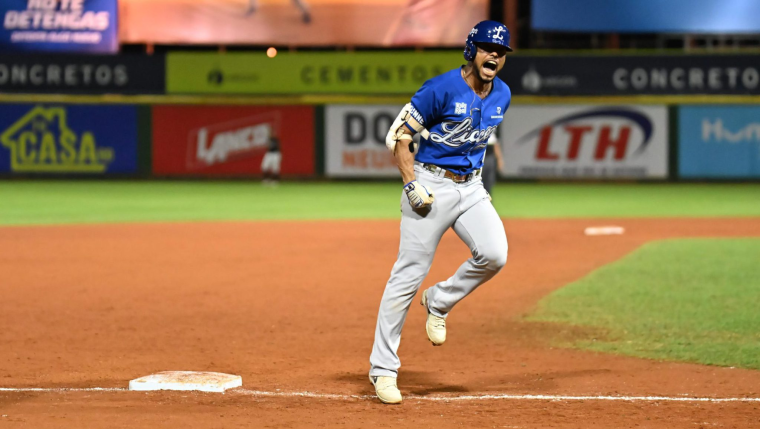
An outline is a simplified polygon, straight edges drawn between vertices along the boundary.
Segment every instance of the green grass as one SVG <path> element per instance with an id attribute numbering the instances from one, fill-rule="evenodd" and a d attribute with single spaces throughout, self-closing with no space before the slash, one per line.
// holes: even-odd
<path id="1" fill-rule="evenodd" d="M 608 265 L 544 298 L 528 320 L 554 322 L 592 328 L 587 332 L 596 332 L 597 338 L 584 335 L 559 345 L 647 358 L 684 361 L 715 365 L 760 369 L 760 239 L 684 239 L 649 243 L 618 262 Z"/>
<path id="2" fill-rule="evenodd" d="M 399 217 L 400 183 L 391 182 L 373 183 L 346 182 L 328 183 L 285 183 L 276 188 L 265 187 L 256 182 L 194 182 L 156 181 L 134 182 L 110 181 L 0 181 L 0 225 L 109 222 L 322 219 L 395 219 Z M 535 218 L 602 217 L 760 216 L 760 184 L 499 184 L 493 193 L 495 206 L 503 217 Z"/>

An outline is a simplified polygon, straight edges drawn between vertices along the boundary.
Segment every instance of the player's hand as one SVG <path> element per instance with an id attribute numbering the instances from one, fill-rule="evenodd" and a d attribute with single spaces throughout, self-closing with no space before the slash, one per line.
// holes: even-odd
<path id="1" fill-rule="evenodd" d="M 434 201 L 434 196 L 430 190 L 426 187 L 415 180 L 406 184 L 403 189 L 407 196 L 412 207 L 419 209 L 430 206 Z"/>

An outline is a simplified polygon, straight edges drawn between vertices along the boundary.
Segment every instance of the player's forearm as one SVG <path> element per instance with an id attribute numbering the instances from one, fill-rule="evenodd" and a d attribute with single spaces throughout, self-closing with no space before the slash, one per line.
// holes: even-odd
<path id="1" fill-rule="evenodd" d="M 501 163 L 503 162 L 503 158 L 502 151 L 500 147 L 500 145 L 498 142 L 493 145 L 494 153 L 495 156 L 498 162 Z"/>
<path id="2" fill-rule="evenodd" d="M 408 183 L 416 179 L 414 171 L 414 154 L 409 149 L 409 145 L 407 141 L 403 141 L 396 145 L 394 153 L 402 179 L 404 184 Z"/>

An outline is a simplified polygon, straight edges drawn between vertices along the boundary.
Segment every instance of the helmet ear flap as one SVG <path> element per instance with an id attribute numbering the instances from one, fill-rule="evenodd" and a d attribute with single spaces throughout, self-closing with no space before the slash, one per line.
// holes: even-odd
<path id="1" fill-rule="evenodd" d="M 475 47 L 473 42 L 469 40 L 466 43 L 464 51 L 464 57 L 466 61 L 470 61 L 474 60 L 475 56 Z"/>

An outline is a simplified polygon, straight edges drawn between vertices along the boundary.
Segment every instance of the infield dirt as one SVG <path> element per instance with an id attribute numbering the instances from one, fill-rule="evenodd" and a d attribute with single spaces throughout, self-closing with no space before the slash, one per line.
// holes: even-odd
<path id="1" fill-rule="evenodd" d="M 246 390 L 359 395 L 374 393 L 366 377 L 378 305 L 398 247 L 398 221 L 290 222 L 139 224 L 0 228 L 0 273 L 0 387 L 125 387 L 130 379 L 163 370 L 219 371 L 242 375 Z M 448 317 L 449 339 L 444 347 L 432 347 L 424 335 L 424 312 L 415 299 L 402 336 L 399 386 L 404 394 L 427 396 L 474 394 L 530 394 L 735 397 L 760 397 L 760 372 L 756 371 L 647 360 L 551 347 L 553 336 L 575 334 L 568 328 L 520 320 L 543 296 L 652 240 L 674 237 L 760 237 L 760 218 L 668 219 L 504 220 L 511 249 L 506 269 L 464 301 Z M 401 406 L 384 406 L 375 400 L 259 397 L 235 391 L 225 394 L 108 392 L 0 392 L 0 427 L 294 427 L 614 427 L 693 428 L 712 427 L 760 428 L 760 403 L 692 403 L 505 400 L 434 402 L 408 398 Z M 444 236 L 424 288 L 449 276 L 470 253 L 452 232 Z M 626 227 L 622 236 L 584 237 L 584 227 L 608 224 Z"/>

